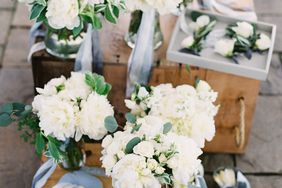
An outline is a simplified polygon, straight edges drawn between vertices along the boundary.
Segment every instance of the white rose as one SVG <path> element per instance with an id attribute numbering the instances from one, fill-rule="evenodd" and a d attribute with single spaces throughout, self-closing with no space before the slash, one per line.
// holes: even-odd
<path id="1" fill-rule="evenodd" d="M 226 57 L 234 55 L 233 54 L 234 46 L 235 44 L 235 40 L 231 39 L 222 39 L 217 42 L 216 41 L 215 48 L 215 52 L 219 53 L 221 55 Z"/>
<path id="2" fill-rule="evenodd" d="M 210 85 L 205 81 L 201 80 L 198 82 L 198 84 L 196 88 L 197 92 L 209 92 L 211 89 Z"/>
<path id="3" fill-rule="evenodd" d="M 146 89 L 145 87 L 140 87 L 139 91 L 138 92 L 137 97 L 141 99 L 146 97 L 150 94 L 149 93 Z"/>
<path id="4" fill-rule="evenodd" d="M 143 141 L 141 142 L 134 147 L 133 150 L 134 153 L 145 157 L 152 158 L 154 154 L 154 148 L 151 142 L 147 141 Z"/>
<path id="5" fill-rule="evenodd" d="M 50 26 L 55 29 L 62 29 L 66 27 L 67 29 L 72 30 L 80 25 L 79 10 L 79 5 L 78 0 L 48 0 L 48 4 L 47 8 L 46 17 Z"/>
<path id="6" fill-rule="evenodd" d="M 103 138 L 107 133 L 107 130 L 104 125 L 104 121 L 107 116 L 113 116 L 114 114 L 113 108 L 110 104 L 106 96 L 102 96 L 97 94 L 98 93 L 92 93 L 85 102 L 82 102 L 81 107 L 82 108 L 79 114 L 78 126 L 77 129 L 78 135 L 76 139 L 80 139 L 81 135 L 86 135 L 90 138 L 95 140 L 99 140 Z"/>
<path id="7" fill-rule="evenodd" d="M 210 23 L 210 19 L 209 16 L 205 15 L 201 15 L 203 16 L 198 17 L 196 21 L 197 25 L 201 28 L 209 24 Z"/>
<path id="8" fill-rule="evenodd" d="M 147 167 L 152 171 L 156 170 L 156 169 L 158 166 L 158 162 L 154 159 L 148 159 L 147 163 Z"/>
<path id="9" fill-rule="evenodd" d="M 158 166 L 155 171 L 156 174 L 160 174 L 159 175 L 164 173 L 165 172 L 165 168 L 164 168 L 160 166 Z"/>
<path id="10" fill-rule="evenodd" d="M 262 33 L 261 32 L 260 37 L 256 42 L 256 47 L 260 50 L 266 50 L 270 48 L 272 43 L 270 38 L 266 35 Z"/>
<path id="11" fill-rule="evenodd" d="M 241 36 L 245 38 L 248 38 L 253 35 L 254 30 L 253 26 L 249 23 L 245 22 L 237 22 L 237 26 L 236 27 L 232 27 L 232 29 L 236 34 Z"/>
<path id="12" fill-rule="evenodd" d="M 162 153 L 159 157 L 160 164 L 161 163 L 163 163 L 167 161 L 167 159 L 165 155 L 163 154 Z"/>
<path id="13" fill-rule="evenodd" d="M 182 1 L 183 0 L 156 0 L 158 1 L 154 0 L 145 0 L 147 4 L 151 6 L 153 8 L 154 8 L 162 15 L 170 13 L 176 9 Z"/>
<path id="14" fill-rule="evenodd" d="M 181 43 L 181 47 L 183 48 L 187 48 L 191 47 L 194 43 L 194 39 L 193 36 L 189 36 L 185 38 Z"/>

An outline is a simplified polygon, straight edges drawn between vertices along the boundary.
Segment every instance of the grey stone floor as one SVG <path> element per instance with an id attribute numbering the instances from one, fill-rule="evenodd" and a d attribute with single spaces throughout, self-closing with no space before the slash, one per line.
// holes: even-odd
<path id="1" fill-rule="evenodd" d="M 282 52 L 282 1 L 278 0 L 255 0 L 256 10 L 260 20 L 277 24 L 278 28 L 278 32 L 275 48 L 275 52 L 272 63 L 268 80 L 262 83 L 261 94 L 258 99 L 254 123 L 246 154 L 242 155 L 210 154 L 206 154 L 202 157 L 206 172 L 206 179 L 210 188 L 216 187 L 212 179 L 212 171 L 221 165 L 228 166 L 235 166 L 242 170 L 250 181 L 253 188 L 282 188 L 282 162 L 281 158 L 282 152 L 282 115 L 282 66 L 280 58 L 280 52 Z M 28 52 L 28 30 L 32 24 L 28 19 L 26 7 L 11 0 L 0 0 L 0 67 L 0 103 L 11 101 L 15 101 L 30 102 L 33 96 L 32 83 L 32 76 L 29 63 L 27 64 L 26 59 Z M 0 188 L 26 188 L 30 187 L 31 178 L 39 165 L 39 161 L 34 154 L 33 147 L 28 144 L 23 143 L 19 138 L 19 134 L 15 127 L 11 127 L 0 130 Z"/>

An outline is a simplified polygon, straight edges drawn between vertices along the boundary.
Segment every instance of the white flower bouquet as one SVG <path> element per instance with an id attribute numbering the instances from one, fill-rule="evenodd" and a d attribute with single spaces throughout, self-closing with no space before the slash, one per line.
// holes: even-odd
<path id="1" fill-rule="evenodd" d="M 59 38 L 65 39 L 71 35 L 76 37 L 82 32 L 84 28 L 86 23 L 92 24 L 93 27 L 98 29 L 102 27 L 102 24 L 100 15 L 103 15 L 106 20 L 112 23 L 117 23 L 117 18 L 118 20 L 120 10 L 125 9 L 125 4 L 124 0 L 27 0 L 27 2 L 31 8 L 30 9 L 30 19 L 39 22 L 43 22 L 51 32 L 55 32 L 59 34 Z"/>
<path id="2" fill-rule="evenodd" d="M 204 147 L 205 140 L 209 141 L 214 137 L 215 131 L 214 117 L 218 111 L 218 107 L 214 105 L 214 103 L 217 97 L 217 93 L 212 90 L 208 83 L 200 80 L 195 88 L 189 85 L 183 85 L 173 88 L 171 84 L 163 84 L 156 87 L 149 87 L 137 86 L 135 91 L 132 95 L 131 100 L 125 100 L 126 106 L 130 109 L 132 114 L 138 117 L 145 117 L 148 115 L 160 117 L 163 121 L 172 123 L 172 132 L 174 133 L 192 138 L 197 143 L 199 147 Z M 138 121 L 136 125 L 140 125 Z"/>
<path id="3" fill-rule="evenodd" d="M 255 24 L 251 24 L 243 21 L 244 22 L 238 22 L 234 25 L 229 25 L 226 29 L 226 35 L 229 39 L 222 39 L 218 41 L 215 45 L 215 52 L 216 52 L 221 55 L 231 59 L 236 63 L 238 63 L 237 56 L 243 54 L 246 58 L 250 59 L 252 58 L 252 54 L 253 52 L 257 52 L 261 53 L 268 50 L 270 48 L 271 44 L 272 43 L 270 39 L 266 34 L 257 32 L 257 27 Z"/>
<path id="4" fill-rule="evenodd" d="M 22 137 L 35 143 L 36 148 L 36 152 L 40 157 L 43 151 L 45 155 L 52 158 L 57 162 L 61 163 L 63 162 L 67 163 L 72 161 L 71 158 L 79 157 L 79 159 L 84 156 L 76 145 L 83 141 L 83 136 L 96 140 L 101 140 L 109 131 L 114 132 L 117 128 L 117 124 L 113 116 L 114 114 L 113 108 L 107 99 L 107 95 L 111 88 L 109 84 L 105 82 L 103 77 L 96 74 L 88 73 L 76 73 L 74 71 L 69 79 L 62 77 L 53 79 L 46 84 L 43 89 L 37 88 L 38 95 L 33 99 L 32 106 L 15 103 L 9 103 L 1 106 L 0 117 L 1 126 L 5 126 L 15 121 L 19 121 L 19 128 L 26 130 Z M 71 167 L 77 167 L 76 164 L 71 164 Z"/>
<path id="5" fill-rule="evenodd" d="M 196 143 L 193 140 L 186 137 L 177 135 L 169 132 L 172 126 L 168 123 L 163 124 L 163 121 L 157 117 L 150 116 L 152 117 L 145 117 L 146 120 L 140 120 L 140 125 L 139 129 L 132 129 L 129 127 L 123 132 L 116 132 L 113 136 L 109 135 L 103 140 L 102 145 L 103 149 L 102 153 L 103 155 L 101 159 L 107 175 L 112 177 L 113 188 L 126 188 L 130 187 L 135 188 L 161 188 L 162 186 L 169 187 L 186 187 L 189 185 L 193 184 L 194 178 L 198 171 L 199 166 L 201 162 L 198 158 L 202 153 L 201 149 L 197 147 Z"/>

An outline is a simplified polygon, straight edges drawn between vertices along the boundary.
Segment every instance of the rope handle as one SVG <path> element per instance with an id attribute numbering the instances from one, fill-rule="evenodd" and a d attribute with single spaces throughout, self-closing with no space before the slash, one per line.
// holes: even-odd
<path id="1" fill-rule="evenodd" d="M 245 99 L 242 97 L 239 98 L 240 106 L 240 123 L 239 125 L 235 127 L 235 136 L 236 146 L 240 149 L 242 149 L 244 145 L 245 141 L 245 110 L 246 112 Z"/>

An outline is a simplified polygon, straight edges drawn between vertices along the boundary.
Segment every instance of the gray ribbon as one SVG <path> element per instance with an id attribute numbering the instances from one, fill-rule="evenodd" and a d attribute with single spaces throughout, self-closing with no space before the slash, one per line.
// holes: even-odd
<path id="1" fill-rule="evenodd" d="M 135 46 L 130 56 L 128 64 L 128 74 L 127 81 L 126 96 L 129 97 L 134 90 L 135 85 L 136 83 L 143 84 L 147 84 L 149 79 L 151 69 L 153 62 L 153 51 L 154 53 L 153 46 L 154 27 L 155 15 L 155 10 L 152 9 L 147 11 L 143 12 L 142 19 L 138 32 L 136 41 Z"/>
<path id="2" fill-rule="evenodd" d="M 88 167 L 87 169 L 83 168 L 81 170 L 68 173 L 64 175 L 54 187 L 55 188 L 59 188 L 68 187 L 68 188 L 72 187 L 76 187 L 81 186 L 84 188 L 91 188 L 95 187 L 96 188 L 103 188 L 103 186 L 102 182 L 96 177 L 92 175 L 96 175 L 105 176 L 105 175 L 106 174 L 100 175 L 100 171 L 104 171 L 100 168 L 92 167 L 93 168 Z"/>
<path id="3" fill-rule="evenodd" d="M 37 171 L 33 178 L 32 183 L 32 188 L 42 188 L 45 184 L 50 176 L 52 175 L 55 170 L 57 166 L 53 159 L 50 159 L 44 163 Z"/>
<path id="4" fill-rule="evenodd" d="M 92 27 L 89 23 L 87 30 L 87 32 L 84 38 L 84 40 L 79 49 L 75 62 L 75 71 L 83 71 L 81 72 L 96 70 L 94 71 L 101 74 L 103 65 L 102 54 L 101 47 L 100 49 L 99 33 L 96 29 L 92 29 Z"/>

